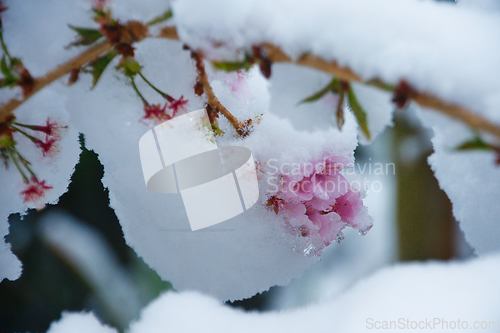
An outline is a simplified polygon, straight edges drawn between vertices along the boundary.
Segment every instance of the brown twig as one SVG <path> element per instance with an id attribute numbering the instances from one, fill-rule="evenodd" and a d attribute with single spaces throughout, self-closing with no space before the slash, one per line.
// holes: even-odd
<path id="1" fill-rule="evenodd" d="M 171 26 L 165 26 L 167 27 L 163 27 L 157 37 L 160 38 L 170 39 L 175 40 L 180 40 L 179 36 L 178 36 L 176 28 Z"/>
<path id="2" fill-rule="evenodd" d="M 13 99 L 0 107 L 0 123 L 4 122 L 13 111 L 16 108 L 45 86 L 94 59 L 104 52 L 110 49 L 111 45 L 107 42 L 100 42 L 91 47 L 78 56 L 52 70 L 43 77 L 36 79 L 32 92 L 21 99 Z M 459 105 L 444 101 L 428 93 L 416 92 L 412 95 L 412 99 L 418 104 L 423 107 L 431 108 L 450 117 L 461 121 L 473 128 L 489 133 L 500 139 L 500 125 L 493 123 L 487 119 L 468 110 Z M 316 69 L 330 74 L 341 80 L 360 82 L 379 87 L 382 82 L 377 80 L 363 81 L 361 77 L 350 69 L 340 66 L 335 62 L 326 61 L 316 56 L 310 54 L 306 54 L 295 61 L 296 64 Z M 263 43 L 267 58 L 273 62 L 295 62 L 289 57 L 278 47 L 268 43 Z M 242 128 L 240 123 L 218 101 L 213 94 L 210 85 L 207 84 L 207 97 L 212 100 L 213 106 L 229 119 L 235 128 Z M 175 27 L 164 27 L 157 37 L 175 40 L 180 40 Z"/>
<path id="3" fill-rule="evenodd" d="M 56 80 L 69 73 L 73 70 L 78 69 L 104 52 L 111 49 L 111 44 L 106 41 L 102 41 L 90 47 L 76 57 L 62 64 L 49 72 L 44 77 L 36 78 L 31 92 L 18 99 L 16 98 L 12 99 L 0 107 L 0 123 L 4 122 L 15 109 L 30 98 L 39 91 Z"/>
<path id="4" fill-rule="evenodd" d="M 215 95 L 210 84 L 205 70 L 205 66 L 203 61 L 203 57 L 200 52 L 192 51 L 191 56 L 195 62 L 198 76 L 197 77 L 197 84 L 201 84 L 203 90 L 207 97 L 208 101 L 207 111 L 208 111 L 211 122 L 215 121 L 216 116 L 213 112 L 221 113 L 225 117 L 226 117 L 231 124 L 239 135 L 245 135 L 246 133 L 244 125 L 223 106 Z"/>

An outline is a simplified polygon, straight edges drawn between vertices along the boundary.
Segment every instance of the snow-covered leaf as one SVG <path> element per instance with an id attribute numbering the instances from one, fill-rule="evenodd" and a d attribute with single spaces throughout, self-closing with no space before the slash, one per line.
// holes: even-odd
<path id="1" fill-rule="evenodd" d="M 349 106 L 353 112 L 360 127 L 363 133 L 368 140 L 370 140 L 371 136 L 370 132 L 366 113 L 358 101 L 354 91 L 350 86 L 347 94 L 348 98 Z"/>

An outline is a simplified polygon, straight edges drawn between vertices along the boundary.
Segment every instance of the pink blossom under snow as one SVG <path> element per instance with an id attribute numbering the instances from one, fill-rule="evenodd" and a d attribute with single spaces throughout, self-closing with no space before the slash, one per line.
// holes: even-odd
<path id="1" fill-rule="evenodd" d="M 372 221 L 363 208 L 360 192 L 352 187 L 340 171 L 353 162 L 342 156 L 330 156 L 318 161 L 299 166 L 290 170 L 284 170 L 277 176 L 278 184 L 275 191 L 269 191 L 268 195 L 267 206 L 273 209 L 276 214 L 282 214 L 293 232 L 302 237 L 309 237 L 311 241 L 311 246 L 303 252 L 308 255 L 320 255 L 324 247 L 330 245 L 334 240 L 339 243 L 343 238 L 342 230 L 347 226 L 354 228 L 362 235 L 366 234 L 372 227 Z"/>

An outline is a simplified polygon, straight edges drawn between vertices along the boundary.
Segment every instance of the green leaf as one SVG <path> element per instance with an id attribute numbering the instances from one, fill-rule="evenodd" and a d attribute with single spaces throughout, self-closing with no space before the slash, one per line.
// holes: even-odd
<path id="1" fill-rule="evenodd" d="M 111 14 L 111 13 L 109 9 L 105 11 L 100 9 L 92 8 L 92 12 L 94 13 L 94 18 L 93 16 L 94 21 L 98 22 L 102 20 L 104 21 L 108 21 L 109 18 L 110 20 Z M 114 22 L 113 20 L 110 21 Z"/>
<path id="2" fill-rule="evenodd" d="M 118 53 L 114 50 L 111 50 L 106 54 L 100 57 L 93 62 L 89 65 L 92 69 L 91 71 L 93 78 L 93 83 L 92 87 L 93 89 L 96 85 L 102 74 L 111 61 L 116 57 Z"/>
<path id="3" fill-rule="evenodd" d="M 213 132 L 214 130 L 215 136 L 221 136 L 226 133 L 220 129 L 218 125 L 219 124 L 214 123 L 212 124 L 211 125 Z"/>
<path id="4" fill-rule="evenodd" d="M 150 21 L 146 23 L 147 26 L 151 26 L 165 21 L 172 17 L 173 15 L 171 10 L 170 9 L 161 15 L 154 18 Z"/>
<path id="5" fill-rule="evenodd" d="M 354 91 L 351 84 L 349 87 L 347 94 L 348 96 L 348 101 L 349 105 L 355 116 L 361 129 L 368 140 L 372 139 L 371 138 L 370 129 L 369 131 L 366 112 L 363 109 L 356 97 Z"/>
<path id="6" fill-rule="evenodd" d="M 103 35 L 96 29 L 77 27 L 68 24 L 68 27 L 73 30 L 78 34 L 80 38 L 72 43 L 68 46 L 73 46 L 90 45 L 100 39 Z"/>
<path id="7" fill-rule="evenodd" d="M 300 101 L 297 105 L 299 105 L 303 103 L 308 103 L 313 102 L 318 100 L 328 93 L 328 92 L 332 92 L 337 94 L 341 94 L 342 92 L 342 88 L 341 84 L 339 80 L 335 78 L 333 78 L 328 85 L 327 85 L 319 91 L 316 93 Z"/>
<path id="8" fill-rule="evenodd" d="M 16 142 L 12 140 L 12 139 L 7 136 L 4 136 L 0 137 L 0 148 L 5 148 L 14 147 L 16 144 Z"/>
<path id="9" fill-rule="evenodd" d="M 13 88 L 16 84 L 17 84 L 18 80 L 14 78 L 9 78 L 11 79 L 0 79 L 0 89 L 7 87 Z"/>
<path id="10" fill-rule="evenodd" d="M 3 75 L 6 77 L 10 75 L 11 75 L 11 73 L 9 69 L 7 64 L 5 55 L 3 55 L 1 60 L 0 63 L 0 69 Z"/>
<path id="11" fill-rule="evenodd" d="M 251 63 L 252 57 L 248 54 L 246 54 L 244 60 L 240 62 L 212 62 L 213 66 L 217 69 L 222 70 L 228 72 L 243 70 L 248 71 L 252 66 L 252 61 Z"/>
<path id="12" fill-rule="evenodd" d="M 383 90 L 390 92 L 394 92 L 394 91 L 396 88 L 396 86 L 388 84 L 379 79 L 373 79 L 366 82 L 366 84 L 377 87 Z"/>
<path id="13" fill-rule="evenodd" d="M 338 129 L 341 130 L 343 125 L 345 121 L 344 116 L 344 110 L 343 106 L 345 97 L 345 95 L 346 94 L 342 93 L 338 95 L 340 96 L 339 97 L 337 105 L 336 116 Z"/>
<path id="14" fill-rule="evenodd" d="M 11 67 L 16 66 L 22 66 L 24 67 L 23 63 L 20 58 L 14 57 L 13 57 L 9 60 L 11 60 Z"/>
<path id="15" fill-rule="evenodd" d="M 300 101 L 297 105 L 299 105 L 303 103 L 308 103 L 316 101 L 323 97 L 326 94 L 332 90 L 332 86 L 333 82 L 335 79 L 333 79 L 329 84 L 322 89 L 316 93 Z"/>
<path id="16" fill-rule="evenodd" d="M 221 70 L 228 72 L 243 70 L 248 71 L 251 67 L 250 63 L 244 62 L 213 62 L 213 66 L 218 69 Z"/>
<path id="17" fill-rule="evenodd" d="M 133 57 L 125 57 L 116 68 L 122 70 L 127 77 L 133 77 L 138 73 L 141 71 L 142 67 Z"/>
<path id="18" fill-rule="evenodd" d="M 458 151 L 469 150 L 489 150 L 493 149 L 490 145 L 483 141 L 480 137 L 477 137 L 473 139 L 465 142 L 459 146 L 454 149 Z"/>
<path id="19" fill-rule="evenodd" d="M 0 62 L 0 70 L 4 77 L 0 85 L 1 88 L 9 86 L 10 87 L 12 87 L 17 83 L 18 79 L 12 72 L 10 67 L 7 64 L 6 58 L 4 54 Z"/>

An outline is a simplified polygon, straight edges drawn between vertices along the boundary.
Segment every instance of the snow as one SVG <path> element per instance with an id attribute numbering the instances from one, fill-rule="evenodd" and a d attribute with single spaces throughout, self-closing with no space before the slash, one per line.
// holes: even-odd
<path id="1" fill-rule="evenodd" d="M 108 1 L 110 9 L 114 15 L 124 22 L 128 20 L 137 20 L 148 21 L 162 14 L 168 10 L 171 6 L 169 0 L 141 0 L 139 6 L 136 0 L 111 0 L 113 1 Z"/>
<path id="2" fill-rule="evenodd" d="M 87 1 L 76 2 L 71 6 L 61 4 L 65 3 L 58 0 L 43 1 L 43 7 L 40 2 L 30 0 L 26 1 L 5 1 L 9 9 L 2 14 L 2 19 L 5 41 L 12 56 L 19 56 L 33 76 L 43 75 L 57 65 L 77 54 L 79 50 L 64 51 L 63 47 L 73 40 L 75 34 L 65 25 L 70 22 L 76 25 L 89 24 L 90 20 L 86 15 L 81 15 L 91 7 Z M 44 180 L 54 188 L 47 192 L 44 203 L 56 204 L 58 199 L 66 190 L 75 165 L 78 161 L 80 150 L 78 140 L 78 133 L 69 121 L 69 115 L 65 107 L 66 97 L 50 89 L 46 89 L 38 93 L 16 110 L 15 115 L 20 123 L 39 125 L 44 125 L 48 117 L 69 128 L 63 131 L 58 153 L 53 157 L 43 159 L 41 152 L 28 140 L 16 134 L 15 138 L 18 142 L 17 148 L 30 163 L 39 180 Z M 31 203 L 24 203 L 20 192 L 26 187 L 12 162 L 9 169 L 0 168 L 0 178 L 2 182 L 0 193 L 0 234 L 3 239 L 8 232 L 7 217 L 13 213 L 25 214 L 28 209 L 36 207 Z M 11 252 L 9 244 L 0 245 L 0 281 L 6 278 L 13 280 L 21 275 L 21 264 Z M 0 95 L 3 102 L 19 94 L 19 89 L 3 89 Z M 46 24 L 47 17 L 51 17 L 51 24 Z"/>
<path id="3" fill-rule="evenodd" d="M 40 180 L 45 180 L 53 188 L 47 191 L 44 199 L 44 203 L 53 204 L 57 203 L 60 196 L 66 192 L 75 165 L 78 161 L 80 152 L 77 130 L 69 123 L 69 116 L 65 107 L 65 96 L 50 90 L 43 90 L 16 110 L 17 121 L 25 124 L 44 125 L 48 116 L 52 120 L 56 120 L 59 124 L 68 128 L 63 130 L 57 155 L 50 157 L 43 157 L 41 151 L 28 139 L 17 133 L 13 136 L 18 143 L 16 147 L 21 154 L 31 163 L 31 168 Z M 24 203 L 20 192 L 26 187 L 21 176 L 14 165 L 10 162 L 9 169 L 0 168 L 0 179 L 2 179 L 2 185 L 0 193 L 0 219 L 2 227 L 2 238 L 7 234 L 8 228 L 7 220 L 10 214 L 17 213 L 26 214 L 28 209 L 36 208 L 35 204 L 31 202 Z M 7 265 L 0 265 L 0 279 L 7 278 L 11 280 L 17 279 L 21 272 L 21 264 L 10 251 L 10 245 L 5 244 L 0 252 L 0 260 Z"/>
<path id="4" fill-rule="evenodd" d="M 215 53 L 212 41 L 221 41 L 233 48 L 246 48 L 265 41 L 278 45 L 289 55 L 296 57 L 306 51 L 349 67 L 366 79 L 377 77 L 394 84 L 403 77 L 419 90 L 428 91 L 446 100 L 461 104 L 495 121 L 500 122 L 500 80 L 497 74 L 500 69 L 496 57 L 500 50 L 498 45 L 491 42 L 500 31 L 499 12 L 491 9 L 499 5 L 493 1 L 463 1 L 457 5 L 432 1 L 398 0 L 309 1 L 307 5 L 299 1 L 256 1 L 240 3 L 224 0 L 205 1 L 187 0 L 173 3 L 175 22 L 182 40 L 193 46 L 208 50 L 208 54 L 231 58 L 228 52 Z M 440 116 L 433 117 L 429 112 L 422 116 L 425 125 L 434 128 L 436 137 L 433 141 L 436 152 L 429 160 L 442 187 L 451 199 L 455 217 L 459 220 L 468 240 L 478 253 L 484 253 L 498 249 L 499 228 L 497 199 L 500 195 L 493 179 L 498 179 L 498 169 L 493 162 L 493 154 L 486 152 L 472 152 L 455 153 L 451 151 L 453 147 L 472 137 L 472 133 L 463 126 L 451 120 L 446 124 L 435 123 Z M 275 65 L 273 75 L 280 75 L 280 71 L 290 68 L 298 77 L 272 80 L 271 92 L 272 110 L 290 119 L 295 128 L 315 130 L 332 123 L 331 116 L 318 106 L 322 101 L 315 102 L 316 106 L 300 106 L 293 109 L 311 109 L 310 113 L 287 113 L 293 104 L 317 90 L 328 81 L 326 74 L 310 80 L 289 65 Z M 371 125 L 377 133 L 390 123 L 391 109 L 368 112 L 369 120 L 381 123 Z M 297 91 L 294 83 L 303 77 L 304 91 Z M 290 91 L 287 99 L 280 100 L 277 92 Z M 310 124 L 315 115 L 319 123 Z M 192 8 L 200 9 L 193 13 Z M 377 108 L 384 104 L 379 102 Z"/>
<path id="5" fill-rule="evenodd" d="M 310 52 L 327 60 L 337 60 L 340 65 L 349 67 L 366 79 L 378 77 L 389 83 L 395 84 L 404 77 L 419 90 L 429 91 L 444 99 L 461 104 L 496 120 L 500 120 L 498 110 L 499 102 L 500 80 L 496 74 L 500 69 L 500 64 L 495 60 L 500 47 L 492 42 L 500 32 L 499 12 L 471 10 L 445 2 L 409 0 L 356 0 L 348 1 L 336 0 L 328 1 L 316 0 L 305 2 L 298 0 L 284 2 L 264 0 L 238 2 L 227 0 L 202 1 L 198 0 L 186 0 L 173 3 L 174 18 L 181 40 L 194 47 L 199 47 L 213 52 L 215 41 L 224 42 L 228 47 L 249 49 L 251 45 L 266 41 L 281 46 L 287 54 L 296 57 L 305 52 Z"/>
<path id="6" fill-rule="evenodd" d="M 93 313 L 75 313 L 63 312 L 60 320 L 52 323 L 47 332 L 48 333 L 85 333 L 89 332 L 96 333 L 118 333 L 117 329 L 104 325 L 97 319 Z"/>
<path id="7" fill-rule="evenodd" d="M 280 166 L 284 163 L 302 163 L 318 159 L 327 152 L 332 155 L 347 156 L 352 154 L 357 145 L 357 137 L 356 124 L 353 117 L 350 113 L 346 114 L 346 122 L 341 133 L 330 118 L 329 109 L 318 107 L 313 103 L 304 104 L 299 107 L 294 106 L 310 92 L 322 87 L 325 77 L 323 73 L 299 67 L 295 65 L 282 68 L 278 67 L 269 83 L 269 91 L 262 90 L 246 108 L 254 112 L 245 111 L 235 100 L 228 97 L 229 91 L 225 90 L 215 91 L 224 105 L 240 119 L 253 118 L 263 113 L 261 123 L 254 126 L 252 134 L 243 140 L 229 136 L 223 136 L 219 141 L 220 145 L 242 145 L 252 150 L 255 159 L 264 162 L 276 159 L 274 164 Z M 249 71 L 249 81 L 251 86 L 258 82 L 265 88 L 266 84 L 263 78 L 257 70 Z M 230 130 L 223 118 L 223 129 Z M 270 105 L 263 105 L 261 99 L 267 102 L 270 97 Z M 297 95 L 304 88 L 304 96 Z"/>
<path id="8" fill-rule="evenodd" d="M 333 94 L 329 93 L 319 100 L 311 103 L 298 103 L 302 100 L 314 94 L 324 88 L 333 79 L 330 75 L 316 70 L 291 64 L 279 64 L 273 64 L 270 82 L 270 89 L 271 101 L 270 112 L 284 119 L 288 119 L 295 129 L 312 133 L 320 133 L 337 128 L 335 115 L 338 97 Z M 354 83 L 353 88 L 360 103 L 367 114 L 369 128 L 372 135 L 371 140 L 367 140 L 360 131 L 359 137 L 361 144 L 370 144 L 388 126 L 392 126 L 392 116 L 395 108 L 391 100 L 391 94 L 377 89 L 356 83 Z M 348 136 L 350 132 L 347 128 L 343 133 Z"/>
<path id="9" fill-rule="evenodd" d="M 284 311 L 246 312 L 224 305 L 214 298 L 197 292 L 167 292 L 161 295 L 142 310 L 140 318 L 130 324 L 126 331 L 130 333 L 181 332 L 287 332 L 357 332 L 372 331 L 376 325 L 382 326 L 384 321 L 402 330 L 421 328 L 440 331 L 456 331 L 458 324 L 461 329 L 472 329 L 474 325 L 487 327 L 486 332 L 498 332 L 500 326 L 498 312 L 500 305 L 500 288 L 497 282 L 497 277 L 500 272 L 500 255 L 496 254 L 464 261 L 415 263 L 395 265 L 381 270 L 356 284 L 342 294 L 305 307 Z M 69 332 L 112 332 L 112 329 L 99 323 L 91 313 L 63 313 L 63 319 L 51 325 L 48 333 Z"/>
<path id="10" fill-rule="evenodd" d="M 249 297 L 274 285 L 284 285 L 318 260 L 292 251 L 304 240 L 293 238 L 282 229 L 282 220 L 258 204 L 244 214 L 203 232 L 187 232 L 189 224 L 180 197 L 176 195 L 150 193 L 143 184 L 138 148 L 138 140 L 149 128 L 139 121 L 143 115 L 142 104 L 123 77 L 113 71 L 114 60 L 93 92 L 89 91 L 90 77 L 85 75 L 70 89 L 61 81 L 45 89 L 15 111 L 18 120 L 27 123 L 43 123 L 48 115 L 68 126 L 61 141 L 59 155 L 45 160 L 31 143 L 20 139 L 18 147 L 32 163 L 38 175 L 53 187 L 46 196 L 46 203 L 55 203 L 66 189 L 79 153 L 77 133 L 85 133 L 88 148 L 94 149 L 105 168 L 103 183 L 110 190 L 110 203 L 120 220 L 126 241 L 163 279 L 171 281 L 177 290 L 195 289 L 212 295 L 219 300 L 234 300 Z M 418 89 L 429 91 L 444 99 L 462 104 L 496 121 L 500 121 L 500 90 L 498 44 L 492 43 L 500 33 L 499 12 L 479 10 L 430 1 L 405 0 L 298 1 L 259 0 L 240 2 L 225 0 L 185 0 L 173 2 L 174 17 L 181 39 L 193 47 L 201 47 L 211 56 L 234 57 L 235 52 L 214 49 L 214 41 L 224 41 L 227 48 L 239 48 L 266 41 L 279 45 L 294 58 L 304 52 L 310 52 L 349 67 L 365 78 L 379 77 L 392 84 L 404 77 Z M 330 97 L 297 107 L 297 102 L 322 87 L 329 79 L 328 75 L 290 65 L 275 65 L 269 83 L 255 70 L 249 71 L 247 81 L 250 92 L 245 99 L 231 91 L 225 75 L 207 68 L 216 94 L 227 108 L 241 120 L 262 118 L 245 139 L 233 138 L 231 126 L 222 116 L 219 120 L 221 129 L 227 134 L 218 139 L 218 145 L 239 145 L 248 147 L 259 162 L 275 159 L 277 164 L 315 160 L 324 154 L 349 156 L 357 146 L 356 121 L 348 111 L 342 132 L 335 129 Z M 471 136 L 461 125 L 422 113 L 425 125 L 434 127 L 436 153 L 429 160 L 442 187 L 454 203 L 454 214 L 459 220 L 468 240 L 480 254 L 497 250 L 500 231 L 495 219 L 499 212 L 495 200 L 499 194 L 492 179 L 498 179 L 498 169 L 493 166 L 493 155 L 488 153 L 451 153 L 450 148 Z M 3 17 L 6 41 L 12 53 L 21 57 L 33 75 L 40 75 L 79 52 L 78 48 L 63 52 L 62 47 L 73 40 L 74 34 L 65 24 L 92 25 L 88 15 L 89 3 L 85 1 L 48 0 L 42 6 L 34 0 L 6 2 L 10 8 Z M 161 89 L 177 98 L 182 95 L 189 100 L 189 110 L 201 109 L 205 100 L 194 95 L 195 71 L 188 52 L 182 50 L 180 42 L 149 39 L 137 44 L 137 59 L 144 67 L 144 74 Z M 361 104 L 365 107 L 374 137 L 390 124 L 393 111 L 389 94 L 354 84 Z M 10 213 L 23 212 L 35 206 L 25 205 L 18 194 L 22 188 L 22 181 L 14 168 L 1 169 L 0 220 L 5 222 Z M 111 5 L 121 19 L 149 19 L 168 7 L 168 2 L 153 0 L 138 5 L 130 0 L 117 0 Z M 8 243 L 0 248 L 0 278 L 15 279 L 20 273 L 20 264 L 10 251 Z M 360 313 L 380 297 L 383 290 L 399 287 L 396 278 L 389 287 L 383 279 L 367 293 L 377 297 L 363 303 Z M 451 276 L 434 263 L 424 268 L 415 266 L 416 273 L 429 280 L 431 271 L 444 279 Z M 476 265 L 486 272 L 480 261 L 461 266 L 455 263 L 449 267 L 463 283 L 469 277 L 463 268 Z M 158 103 L 163 101 L 139 79 L 137 85 L 149 102 Z M 407 297 L 433 296 L 421 284 L 415 296 L 408 291 Z M 407 277 L 405 269 L 394 269 L 383 274 Z M 356 288 L 343 296 L 348 305 L 350 295 L 359 303 Z M 388 303 L 382 308 L 397 314 L 400 309 Z M 8 224 L 0 221 L 2 238 L 7 234 Z M 430 305 L 451 305 L 440 299 Z M 443 289 L 449 291 L 459 284 L 447 286 L 441 282 Z M 186 304 L 200 297 L 189 295 Z M 2 99 L 16 92 L 2 92 Z M 338 318 L 339 328 L 348 323 Z M 484 281 L 490 283 L 487 276 L 477 276 Z M 402 296 L 394 294 L 396 305 Z M 49 16 L 52 24 L 44 23 Z"/>
<path id="11" fill-rule="evenodd" d="M 59 0 L 49 0 L 41 2 L 36 0 L 17 1 L 13 0 L 6 0 L 6 5 L 9 9 L 2 14 L 2 19 L 5 41 L 12 56 L 16 56 L 20 58 L 33 77 L 41 76 L 58 65 L 80 53 L 82 49 L 75 47 L 66 50 L 62 48 L 75 40 L 76 33 L 67 27 L 67 23 L 77 26 L 97 26 L 90 18 L 91 1 L 74 1 L 66 3 Z M 51 24 L 46 24 L 49 17 Z"/>
<path id="12" fill-rule="evenodd" d="M 205 232 L 191 232 L 185 211 L 179 194 L 159 194 L 147 191 L 143 181 L 138 148 L 139 139 L 149 128 L 138 121 L 142 116 L 142 104 L 123 80 L 111 71 L 105 73 L 97 88 L 91 92 L 87 91 L 89 83 L 87 78 L 78 83 L 77 89 L 71 90 L 70 105 L 72 109 L 73 120 L 86 135 L 87 147 L 96 151 L 105 167 L 103 183 L 110 191 L 110 204 L 115 210 L 120 221 L 127 243 L 165 280 L 171 281 L 177 290 L 196 289 L 212 294 L 222 300 L 249 297 L 276 284 L 286 284 L 291 277 L 300 275 L 304 269 L 316 260 L 293 252 L 274 216 L 261 207 L 254 207 L 238 217 L 217 225 Z M 137 45 L 137 57 L 145 66 L 145 75 L 160 88 L 177 98 L 182 94 L 189 100 L 189 110 L 195 110 L 203 106 L 202 101 L 192 93 L 195 75 L 188 52 L 182 51 L 180 43 L 157 40 L 147 40 Z M 248 112 L 257 115 L 263 113 L 258 100 L 255 104 L 247 105 Z M 138 88 L 145 92 L 146 99 L 156 102 L 143 85 Z M 256 158 L 258 150 L 251 148 Z M 268 122 L 269 130 L 276 129 Z M 269 141 L 259 141 L 267 145 Z M 117 138 L 110 142 L 109 137 Z M 100 86 L 109 88 L 99 90 Z"/>
<path id="13" fill-rule="evenodd" d="M 21 275 L 21 263 L 17 258 L 11 251 L 11 246 L 4 241 L 4 245 L 0 245 L 0 281 L 4 279 L 15 280 Z M 9 227 L 7 219 L 4 219 L 0 221 L 1 230 L 0 228 L 0 237 L 4 238 L 8 233 L 8 229 Z"/>
<path id="14" fill-rule="evenodd" d="M 233 300 L 249 297 L 274 285 L 286 285 L 291 278 L 300 276 L 305 269 L 317 260 L 293 252 L 293 248 L 303 246 L 304 241 L 284 232 L 282 219 L 266 209 L 262 201 L 243 214 L 202 232 L 188 232 L 189 224 L 180 196 L 176 194 L 160 194 L 149 192 L 143 183 L 138 147 L 139 138 L 149 129 L 140 120 L 143 114 L 141 102 L 134 94 L 124 78 L 108 69 L 94 91 L 88 92 L 89 78 L 84 76 L 68 93 L 69 99 L 67 106 L 71 110 L 72 120 L 86 136 L 86 146 L 97 153 L 105 168 L 103 183 L 110 191 L 110 204 L 115 210 L 120 221 L 127 243 L 165 280 L 170 281 L 177 290 L 196 289 L 213 295 L 222 300 Z M 223 104 L 240 120 L 262 118 L 259 124 L 255 125 L 252 134 L 243 140 L 232 136 L 233 130 L 223 117 L 219 118 L 220 127 L 226 134 L 217 141 L 219 145 L 240 145 L 249 148 L 257 161 L 268 161 L 274 157 L 278 165 L 287 162 L 304 162 L 318 158 L 327 152 L 336 155 L 351 155 L 357 144 L 356 122 L 348 113 L 343 134 L 333 127 L 314 133 L 295 130 L 288 120 L 280 118 L 269 110 L 269 94 L 266 81 L 257 70 L 250 71 L 246 80 L 253 96 L 251 103 L 239 99 L 227 88 L 226 73 L 216 73 L 207 67 L 216 94 Z M 162 90 L 177 98 L 182 95 L 189 100 L 188 110 L 196 110 L 203 106 L 203 100 L 194 95 L 192 88 L 196 75 L 188 52 L 183 51 L 179 42 L 150 39 L 137 44 L 137 59 L 144 67 L 144 75 Z M 138 87 L 150 103 L 161 103 L 161 98 L 138 79 Z M 263 192 L 267 186 L 260 186 Z"/>
<path id="15" fill-rule="evenodd" d="M 477 321 L 496 321 L 497 329 L 484 331 L 498 331 L 498 314 L 500 290 L 496 280 L 500 269 L 500 255 L 484 257 L 464 262 L 453 262 L 449 263 L 435 262 L 396 265 L 382 270 L 355 285 L 338 297 L 302 308 L 278 312 L 274 311 L 261 313 L 240 311 L 221 304 L 211 297 L 194 292 L 175 293 L 167 292 L 154 301 L 144 309 L 139 320 L 131 324 L 129 332 L 134 333 L 174 331 L 191 332 L 261 332 L 265 331 L 280 332 L 355 332 L 370 331 L 370 323 L 386 321 L 395 321 L 399 326 L 401 317 L 406 326 L 407 319 L 411 322 L 429 321 L 434 324 L 434 318 L 449 322 L 466 321 L 469 329 Z M 436 331 L 442 328 L 441 323 L 435 326 Z"/>

